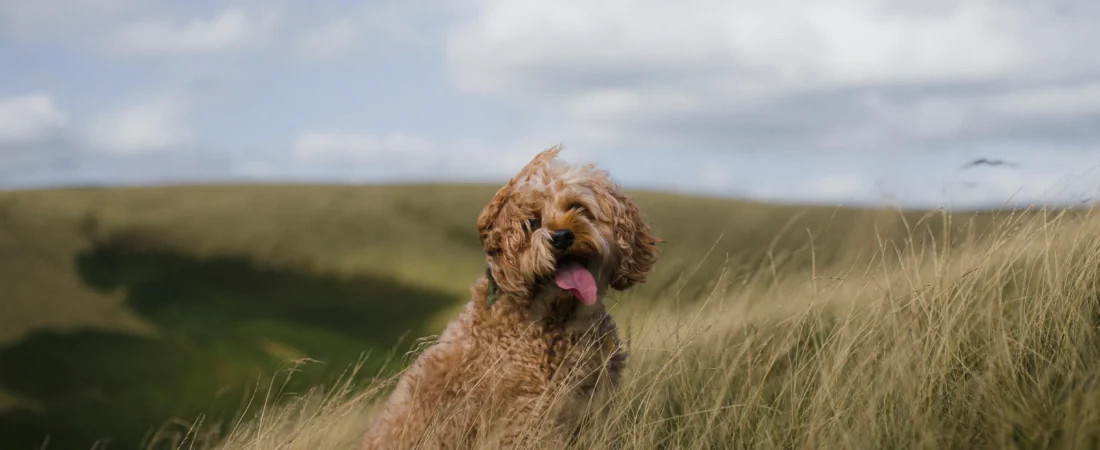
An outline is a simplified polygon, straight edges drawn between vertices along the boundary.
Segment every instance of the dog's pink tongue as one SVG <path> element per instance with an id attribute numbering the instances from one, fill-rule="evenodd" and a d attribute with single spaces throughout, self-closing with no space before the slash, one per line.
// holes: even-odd
<path id="1" fill-rule="evenodd" d="M 556 284 L 562 289 L 571 292 L 575 295 L 586 305 L 592 305 L 596 303 L 597 299 L 597 289 L 595 280 L 592 274 L 582 265 L 578 263 L 572 263 L 562 267 L 557 272 L 555 280 Z"/>

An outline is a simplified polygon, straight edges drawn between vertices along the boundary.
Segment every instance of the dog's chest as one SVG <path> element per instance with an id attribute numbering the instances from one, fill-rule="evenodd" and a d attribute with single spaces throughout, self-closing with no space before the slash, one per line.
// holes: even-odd
<path id="1" fill-rule="evenodd" d="M 493 360 L 499 361 L 497 373 L 503 386 L 510 386 L 510 390 L 532 394 L 563 389 L 571 391 L 569 397 L 577 395 L 588 397 L 605 381 L 616 383 L 625 360 L 625 354 L 621 351 L 614 323 L 601 304 L 591 307 L 582 306 L 575 298 L 542 298 L 522 310 L 497 311 L 498 328 L 490 334 L 496 337 L 490 345 Z"/>
<path id="2" fill-rule="evenodd" d="M 540 334 L 541 346 L 545 347 L 543 373 L 549 383 L 559 382 L 574 386 L 584 396 L 590 395 L 595 388 L 600 377 L 609 375 L 606 371 L 620 356 L 618 338 L 611 318 L 601 311 L 597 314 L 583 315 L 575 311 L 562 310 L 561 314 L 549 316 L 544 322 Z"/>

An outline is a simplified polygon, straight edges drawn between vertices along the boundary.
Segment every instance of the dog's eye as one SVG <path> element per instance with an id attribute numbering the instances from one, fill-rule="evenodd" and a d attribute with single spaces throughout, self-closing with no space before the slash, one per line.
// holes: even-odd
<path id="1" fill-rule="evenodd" d="M 538 218 L 530 218 L 527 223 L 529 231 L 534 231 L 540 228 L 541 226 L 541 220 Z"/>
<path id="2" fill-rule="evenodd" d="M 582 204 L 578 203 L 574 203 L 569 207 L 569 211 L 579 214 L 582 214 L 586 212 L 587 208 Z"/>

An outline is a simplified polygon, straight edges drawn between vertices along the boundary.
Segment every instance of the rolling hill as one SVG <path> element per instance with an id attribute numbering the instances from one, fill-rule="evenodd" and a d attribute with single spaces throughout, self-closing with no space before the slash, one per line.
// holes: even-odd
<path id="1" fill-rule="evenodd" d="M 367 354 L 360 377 L 393 371 L 416 338 L 438 332 L 464 301 L 468 288 L 484 268 L 473 223 L 497 187 L 470 185 L 379 186 L 299 186 L 281 185 L 71 189 L 0 192 L 0 421 L 0 434 L 15 448 L 36 448 L 49 437 L 49 448 L 88 448 L 97 440 L 111 443 L 111 448 L 133 448 L 172 435 L 203 414 L 205 423 L 232 424 L 288 361 L 307 357 L 324 362 L 302 369 L 285 388 L 293 390 L 332 381 Z M 916 240 L 947 245 L 988 228 L 996 213 L 954 214 L 774 205 L 638 191 L 634 196 L 660 236 L 668 241 L 651 282 L 617 297 L 639 309 L 694 303 L 718 282 L 736 283 L 780 271 L 809 273 L 854 262 L 892 243 Z"/>

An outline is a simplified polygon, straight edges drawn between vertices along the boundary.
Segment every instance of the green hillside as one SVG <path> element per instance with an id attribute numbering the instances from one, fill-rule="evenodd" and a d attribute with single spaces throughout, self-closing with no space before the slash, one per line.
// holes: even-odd
<path id="1" fill-rule="evenodd" d="M 172 435 L 203 414 L 205 423 L 230 423 L 290 360 L 306 357 L 321 361 L 296 374 L 287 388 L 293 390 L 332 380 L 367 353 L 361 378 L 401 366 L 401 354 L 418 337 L 438 332 L 464 301 L 468 287 L 484 269 L 474 219 L 497 188 L 490 186 L 236 186 L 49 190 L 0 193 L 0 434 L 15 448 L 37 448 L 49 436 L 49 448 L 89 448 L 97 439 L 112 443 L 110 448 L 131 448 Z M 736 283 L 740 275 L 767 273 L 768 266 L 807 271 L 886 246 L 887 239 L 913 235 L 950 243 L 956 235 L 980 231 L 994 215 L 954 216 L 950 234 L 944 232 L 945 218 L 937 214 L 768 205 L 639 191 L 635 196 L 659 235 L 668 241 L 651 282 L 619 297 L 640 306 L 698 298 L 724 268 L 724 281 Z M 152 433 L 176 418 L 158 437 Z"/>

